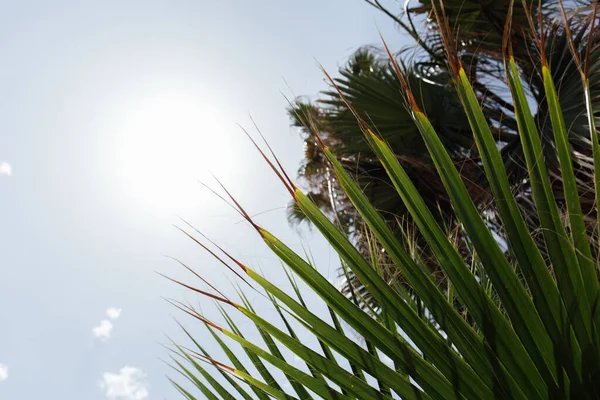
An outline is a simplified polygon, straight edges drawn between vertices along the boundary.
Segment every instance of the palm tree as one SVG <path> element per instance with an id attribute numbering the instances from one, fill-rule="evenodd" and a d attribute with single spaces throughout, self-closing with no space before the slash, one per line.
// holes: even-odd
<path id="1" fill-rule="evenodd" d="M 173 344 L 173 367 L 189 380 L 188 386 L 172 380 L 185 398 L 232 399 L 392 399 L 600 399 L 600 322 L 598 264 L 592 250 L 597 237 L 588 234 L 567 121 L 550 53 L 544 50 L 548 38 L 531 31 L 537 45 L 551 133 L 560 173 L 560 186 L 556 182 L 551 159 L 546 156 L 543 135 L 538 129 L 509 35 L 504 47 L 506 78 L 520 141 L 515 145 L 524 158 L 523 173 L 530 189 L 531 210 L 537 214 L 539 238 L 530 229 L 529 217 L 513 194 L 514 187 L 490 120 L 460 59 L 445 18 L 435 13 L 448 57 L 450 77 L 471 129 L 478 161 L 506 241 L 501 244 L 480 210 L 451 153 L 411 86 L 411 70 L 398 65 L 390 53 L 391 64 L 405 96 L 407 112 L 416 127 L 450 203 L 466 244 L 457 243 L 450 237 L 387 139 L 345 97 L 343 87 L 331 83 L 354 117 L 372 153 L 383 169 L 420 235 L 438 263 L 448 285 L 440 287 L 407 241 L 397 235 L 386 214 L 382 214 L 329 146 L 315 134 L 323 161 L 368 231 L 365 237 L 377 242 L 376 254 L 366 258 L 340 225 L 320 209 L 319 205 L 294 185 L 276 161 L 261 152 L 304 215 L 320 231 L 340 257 L 343 267 L 354 274 L 378 306 L 377 312 L 364 311 L 354 290 L 344 296 L 304 258 L 252 220 L 232 195 L 227 194 L 270 249 L 287 266 L 292 292 L 284 290 L 207 240 L 188 235 L 249 284 L 269 297 L 276 313 L 255 310 L 242 291 L 235 302 L 212 286 L 208 290 L 177 282 L 219 303 L 224 323 L 218 323 L 187 303 L 174 303 L 208 329 L 228 360 L 216 360 L 205 342 L 201 343 L 186 329 L 192 346 Z M 592 19 L 581 37 L 566 35 L 583 91 L 583 112 L 588 121 L 587 139 L 591 148 L 591 182 L 600 182 L 600 145 L 594 123 L 594 105 L 591 95 L 592 51 L 580 52 L 599 32 Z M 412 294 L 389 285 L 378 263 L 381 247 L 412 288 Z M 234 314 L 241 315 L 256 326 L 264 344 L 247 339 Z M 305 305 L 305 297 L 317 295 L 330 311 L 326 318 Z M 298 277 L 311 289 L 303 294 L 295 282 Z M 290 352 L 306 364 L 302 368 L 291 362 Z M 237 344 L 245 351 L 247 361 L 235 354 Z"/>
<path id="2" fill-rule="evenodd" d="M 461 253 L 468 257 L 467 246 L 448 196 L 435 172 L 434 164 L 403 101 L 400 85 L 395 78 L 391 62 L 377 55 L 377 49 L 365 48 L 357 51 L 334 81 L 342 94 L 332 88 L 323 92 L 316 103 L 298 99 L 290 109 L 293 125 L 299 128 L 305 141 L 306 155 L 299 171 L 301 181 L 312 199 L 329 215 L 333 216 L 366 256 L 371 250 L 370 242 L 364 239 L 364 224 L 335 180 L 325 159 L 316 142 L 316 132 L 354 178 L 376 208 L 381 211 L 397 236 L 403 236 L 415 223 L 404 205 L 395 197 L 393 185 L 356 124 L 350 109 L 342 99 L 342 95 L 363 118 L 371 123 L 388 143 L 424 198 L 429 209 L 462 246 Z M 550 123 L 537 42 L 533 33 L 539 32 L 559 92 L 565 120 L 570 132 L 570 149 L 588 234 L 594 233 L 597 219 L 594 204 L 595 187 L 592 178 L 592 151 L 584 109 L 583 90 L 569 45 L 567 28 L 571 27 L 574 45 L 579 57 L 600 44 L 598 36 L 588 41 L 581 37 L 589 27 L 591 7 L 571 1 L 563 19 L 559 1 L 544 1 L 534 7 L 515 1 L 511 29 L 507 34 L 515 50 L 513 56 L 519 66 L 528 99 L 533 105 L 536 123 L 553 180 L 553 191 L 561 209 L 566 206 L 566 199 L 561 194 L 562 176 Z M 432 15 L 432 2 L 424 0 L 414 8 L 407 2 L 401 18 L 378 1 L 364 0 L 388 15 L 417 41 L 417 50 L 407 48 L 393 58 L 407 70 L 408 80 L 420 108 L 426 112 L 455 164 L 460 166 L 461 176 L 481 213 L 487 216 L 486 223 L 501 243 L 506 241 L 481 163 L 470 126 L 452 82 L 452 72 L 445 61 L 441 30 Z M 531 188 L 520 143 L 513 105 L 510 101 L 502 53 L 504 26 L 511 1 L 484 2 L 471 0 L 444 1 L 444 9 L 449 25 L 458 31 L 457 49 L 504 161 L 512 191 L 532 231 L 540 225 L 531 200 Z M 410 237 L 432 273 L 444 288 L 446 283 L 437 262 L 420 234 L 413 231 Z M 591 101 L 599 108 L 600 81 L 598 67 L 590 67 Z M 394 265 L 384 258 L 382 262 L 389 282 L 399 283 L 412 290 Z M 342 291 L 348 295 L 351 290 L 367 294 L 359 281 L 351 273 Z M 306 219 L 292 203 L 290 209 L 290 220 L 295 223 Z M 590 65 L 598 66 L 600 53 L 590 51 Z M 414 20 L 423 20 L 425 36 L 419 33 Z M 376 308 L 371 298 L 364 298 L 364 303 Z M 598 246 L 594 244 L 592 250 L 596 255 Z"/>

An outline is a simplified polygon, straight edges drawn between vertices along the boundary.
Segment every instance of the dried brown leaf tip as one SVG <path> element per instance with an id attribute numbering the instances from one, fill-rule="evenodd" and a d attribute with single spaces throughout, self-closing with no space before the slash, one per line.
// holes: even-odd
<path id="1" fill-rule="evenodd" d="M 585 52 L 583 61 L 581 58 L 575 42 L 575 36 L 571 29 L 571 25 L 574 19 L 568 17 L 564 7 L 563 1 L 561 0 L 559 4 L 563 20 L 565 30 L 568 42 L 572 55 L 584 81 L 587 81 L 589 77 L 589 70 L 591 61 L 590 57 L 594 41 L 597 39 L 593 36 L 599 33 L 595 32 L 596 28 L 596 23 L 598 8 L 598 1 L 593 1 L 593 8 L 588 20 L 582 25 L 585 30 L 585 26 L 589 26 L 588 41 L 585 47 Z"/>
<path id="2" fill-rule="evenodd" d="M 175 305 L 175 306 L 189 315 L 199 320 L 209 326 L 223 333 L 227 333 L 227 331 L 223 328 L 214 322 L 210 320 L 205 317 L 192 307 L 184 304 L 178 301 L 171 301 L 171 304 Z M 233 302 L 229 302 L 229 304 L 236 308 L 242 308 Z"/>
<path id="3" fill-rule="evenodd" d="M 327 149 L 327 146 L 322 139 L 318 133 L 319 132 L 315 132 L 314 135 L 315 139 L 316 137 L 317 142 L 323 150 Z"/>
<path id="4" fill-rule="evenodd" d="M 545 34 L 544 31 L 543 14 L 541 11 L 541 5 L 538 5 L 539 11 L 537 14 L 538 20 L 536 25 L 531 13 L 531 8 L 527 5 L 526 0 L 522 0 L 523 4 L 523 10 L 526 16 L 529 26 L 530 34 L 540 53 L 541 62 L 543 67 L 547 67 L 546 47 L 544 41 Z M 513 12 L 514 0 L 511 1 L 509 11 L 507 15 L 507 20 L 505 24 L 505 30 L 503 40 L 503 45 L 507 47 L 508 57 L 513 58 L 512 45 L 510 42 L 509 33 L 512 27 Z M 539 26 L 540 32 L 536 31 Z"/>
<path id="5" fill-rule="evenodd" d="M 365 133 L 370 129 L 368 125 L 364 120 L 359 114 L 353 106 L 346 98 L 334 80 L 329 73 L 325 70 L 323 66 L 319 66 L 330 83 L 336 91 L 340 97 L 340 98 L 345 104 L 351 112 L 357 121 L 361 128 L 364 133 Z"/>
<path id="6" fill-rule="evenodd" d="M 248 267 L 232 256 L 226 251 L 219 246 L 213 243 L 219 250 L 239 267 L 246 273 L 248 273 Z M 249 284 L 244 278 L 240 276 L 236 272 L 236 275 Z M 259 228 L 259 232 L 262 231 L 262 228 Z M 231 270 L 235 272 L 230 266 Z M 224 263 L 223 261 L 219 259 L 220 261 Z"/>
<path id="7" fill-rule="evenodd" d="M 222 297 L 214 294 L 192 286 L 170 277 L 161 273 L 157 273 L 167 279 L 175 283 L 195 292 L 223 303 L 237 307 L 234 303 L 225 297 Z"/>
<path id="8" fill-rule="evenodd" d="M 228 365 L 211 358 L 206 357 L 210 360 L 210 362 L 222 369 L 228 371 L 232 373 L 236 373 L 237 370 L 234 368 Z"/>
<path id="9" fill-rule="evenodd" d="M 396 74 L 405 93 L 410 107 L 412 111 L 417 112 L 421 112 L 403 72 L 401 70 L 395 58 L 389 48 L 389 47 L 380 32 L 380 37 Z M 372 130 L 370 134 L 373 134 Z"/>
<path id="10" fill-rule="evenodd" d="M 256 142 L 252 137 L 247 130 L 242 127 L 241 128 L 258 151 L 262 157 L 267 163 L 271 169 L 276 175 L 283 184 L 292 197 L 294 197 L 295 185 L 286 172 L 278 158 L 275 154 L 268 142 L 262 133 L 255 124 L 254 124 L 259 134 L 263 140 L 273 158 L 273 160 L 270 159 L 263 150 Z"/>
<path id="11" fill-rule="evenodd" d="M 167 300 L 169 303 L 185 313 L 201 321 L 210 325 L 214 325 L 215 329 L 222 331 L 222 329 L 215 324 L 208 320 L 200 314 L 192 307 L 181 302 L 176 300 Z"/>
<path id="12" fill-rule="evenodd" d="M 586 51 L 585 58 L 584 73 L 584 77 L 586 80 L 589 79 L 589 72 L 591 61 L 591 50 L 593 46 L 594 38 L 595 33 L 596 35 L 595 28 L 596 23 L 598 8 L 598 0 L 594 1 L 593 11 L 591 17 L 591 24 Z"/>
<path id="13" fill-rule="evenodd" d="M 215 178 L 216 179 L 218 184 L 231 200 L 234 203 L 235 207 L 234 207 L 241 216 L 253 227 L 258 231 L 260 228 L 252 219 L 250 216 L 236 199 L 219 180 Z"/>
<path id="14" fill-rule="evenodd" d="M 458 76 L 459 72 L 462 68 L 456 47 L 456 41 L 450 28 L 443 1 L 439 0 L 438 5 L 436 5 L 435 0 L 432 0 L 432 9 L 439 29 L 450 66 L 455 76 Z"/>
<path id="15" fill-rule="evenodd" d="M 502 49 L 505 61 L 509 58 L 511 58 L 513 54 L 512 49 L 512 43 L 510 39 L 510 35 L 512 24 L 512 15 L 513 11 L 514 1 L 511 1 L 509 5 L 509 9 L 507 13 L 507 17 L 504 26 L 502 41 Z M 526 9 L 525 11 L 529 21 L 530 25 L 533 25 L 529 14 Z M 527 9 L 526 5 L 524 8 Z"/>
<path id="16" fill-rule="evenodd" d="M 199 315 L 196 317 L 211 327 L 221 332 L 225 332 L 225 329 L 213 322 Z"/>
<path id="17" fill-rule="evenodd" d="M 223 265 L 226 267 L 239 278 L 247 284 L 252 287 L 246 280 L 244 277 L 243 277 L 232 267 L 211 249 L 208 246 L 201 242 L 196 238 L 185 231 L 180 229 L 183 233 L 199 245 Z M 188 223 L 185 223 L 190 227 L 224 254 L 238 265 L 243 271 L 247 273 L 248 268 L 243 264 L 234 258 L 220 246 L 197 229 Z"/>
<path id="18" fill-rule="evenodd" d="M 208 281 L 196 272 L 190 267 L 181 261 L 173 257 L 168 257 L 171 259 L 177 262 L 178 263 L 190 272 L 199 279 L 205 284 L 222 297 L 225 298 L 226 296 L 217 288 Z"/>
<path id="19" fill-rule="evenodd" d="M 197 351 L 190 350 L 190 351 L 194 357 L 209 364 L 216 366 L 216 367 L 232 373 L 236 373 L 236 369 L 213 358 L 196 352 Z"/>

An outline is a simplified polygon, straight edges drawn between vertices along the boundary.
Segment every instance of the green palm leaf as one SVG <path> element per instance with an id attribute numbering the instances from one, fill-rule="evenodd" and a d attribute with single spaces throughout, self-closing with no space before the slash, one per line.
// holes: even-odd
<path id="1" fill-rule="evenodd" d="M 543 87 L 559 169 L 543 147 L 546 139 L 531 111 L 517 58 L 510 54 L 506 60 L 506 84 L 512 94 L 514 115 L 525 165 L 522 170 L 531 189 L 527 203 L 536 216 L 533 220 L 515 197 L 509 169 L 469 73 L 462 66 L 447 28 L 448 16 L 435 10 L 442 40 L 450 60 L 448 71 L 474 146 L 478 159 L 476 163 L 497 213 L 493 227 L 481 212 L 476 195 L 456 164 L 456 151 L 438 131 L 411 86 L 411 72 L 404 72 L 392 56 L 385 74 L 396 73 L 412 131 L 420 135 L 420 144 L 447 199 L 453 226 L 460 231 L 458 242 L 449 237 L 438 214 L 425 199 L 385 131 L 376 126 L 354 105 L 358 89 L 370 96 L 392 99 L 393 91 L 370 85 L 366 73 L 351 86 L 330 78 L 337 95 L 330 105 L 343 111 L 342 130 L 349 129 L 352 118 L 363 142 L 332 142 L 340 148 L 363 145 L 390 185 L 386 194 L 415 222 L 420 248 L 427 248 L 429 260 L 425 263 L 388 218 L 366 192 L 360 179 L 350 174 L 342 156 L 313 129 L 321 167 L 328 169 L 348 208 L 364 222 L 367 247 L 358 246 L 339 219 L 323 211 L 318 199 L 299 190 L 281 169 L 280 163 L 259 150 L 291 195 L 296 207 L 321 233 L 358 285 L 341 293 L 306 259 L 264 228 L 256 224 L 228 191 L 224 190 L 264 242 L 287 268 L 290 290 L 273 283 L 215 245 L 218 251 L 187 234 L 269 300 L 274 312 L 255 308 L 243 293 L 238 293 L 242 304 L 190 285 L 174 281 L 218 303 L 228 330 L 191 307 L 179 304 L 181 309 L 204 325 L 229 361 L 217 361 L 185 330 L 200 352 L 179 345 L 175 365 L 189 384 L 174 383 L 185 398 L 194 399 L 197 391 L 207 398 L 346 399 L 594 399 L 600 397 L 600 331 L 598 306 L 597 245 L 584 216 L 577 169 L 561 97 L 551 65 L 542 58 Z M 600 159 L 593 115 L 587 117 L 592 155 L 592 182 L 600 181 L 595 165 Z M 409 291 L 391 281 L 380 264 L 382 257 L 403 275 Z M 585 111 L 593 111 L 588 69 L 581 66 Z M 263 343 L 255 342 L 236 320 L 240 318 L 251 322 Z M 307 307 L 304 299 L 310 295 L 324 303 L 324 314 Z M 427 263 L 438 264 L 445 284 L 431 274 Z M 291 353 L 304 362 L 307 368 L 296 367 L 285 356 Z M 535 238 L 531 229 L 534 221 L 543 234 Z M 363 54 L 361 69 L 375 61 Z M 550 177 L 560 174 L 560 191 Z M 593 24 L 587 26 L 593 38 L 598 31 Z M 295 279 L 303 281 L 309 291 L 302 291 Z M 238 382 L 245 382 L 252 390 L 247 392 Z M 577 45 L 566 43 L 577 55 Z M 543 40 L 531 40 L 543 49 Z"/>

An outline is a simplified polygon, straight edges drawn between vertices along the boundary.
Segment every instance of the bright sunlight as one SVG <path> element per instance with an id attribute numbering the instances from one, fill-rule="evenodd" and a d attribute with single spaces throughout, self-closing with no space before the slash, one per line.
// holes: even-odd
<path id="1" fill-rule="evenodd" d="M 230 170 L 232 159 L 224 149 L 228 141 L 224 132 L 223 121 L 213 109 L 196 98 L 180 96 L 165 96 L 148 100 L 126 116 L 119 140 L 118 156 L 124 183 L 130 196 L 144 206 L 160 212 L 180 212 L 198 206 L 201 187 L 198 181 L 206 181 L 210 175 L 209 170 L 218 170 L 221 177 L 223 172 Z"/>

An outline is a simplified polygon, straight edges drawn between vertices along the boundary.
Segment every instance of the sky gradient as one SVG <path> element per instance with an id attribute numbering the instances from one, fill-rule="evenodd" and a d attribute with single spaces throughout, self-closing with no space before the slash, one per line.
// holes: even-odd
<path id="1" fill-rule="evenodd" d="M 178 399 L 165 376 L 173 372 L 165 365 L 167 336 L 179 341 L 183 337 L 172 317 L 183 318 L 164 298 L 198 301 L 193 295 L 162 278 L 156 271 L 191 282 L 191 276 L 165 254 L 184 261 L 222 288 L 231 288 L 230 276 L 172 225 L 185 226 L 180 217 L 196 226 L 248 264 L 263 270 L 266 276 L 279 280 L 280 266 L 252 230 L 236 214 L 202 187 L 198 180 L 214 185 L 209 170 L 220 178 L 258 221 L 294 247 L 309 246 L 323 272 L 335 279 L 335 261 L 317 234 L 289 228 L 284 213 L 288 195 L 256 154 L 237 123 L 253 131 L 250 114 L 293 176 L 302 157 L 302 141 L 288 123 L 285 96 L 314 95 L 326 86 L 317 62 L 333 73 L 358 46 L 379 43 L 378 28 L 391 43 L 400 43 L 399 34 L 389 21 L 360 0 L 254 1 L 33 1 L 3 2 L 0 6 L 0 51 L 4 60 L 0 69 L 0 398 L 10 400 L 33 399 L 95 400 L 106 399 Z"/>

